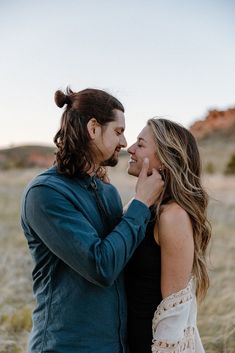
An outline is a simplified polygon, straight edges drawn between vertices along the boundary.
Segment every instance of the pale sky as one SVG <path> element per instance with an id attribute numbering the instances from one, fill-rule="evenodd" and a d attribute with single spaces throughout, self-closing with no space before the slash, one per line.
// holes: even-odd
<path id="1" fill-rule="evenodd" d="M 27 0 L 0 0 L 0 128 L 0 147 L 22 144 L 52 144 L 53 137 L 57 130 L 62 112 L 54 103 L 54 92 L 69 85 L 76 91 L 89 87 L 104 89 L 117 97 L 124 104 L 126 111 L 126 137 L 129 144 L 133 142 L 149 117 L 162 116 L 176 121 L 187 127 L 195 120 L 204 118 L 208 110 L 213 108 L 224 109 L 235 106 L 235 0 L 229 0 L 125 0 L 62 0 Z"/>

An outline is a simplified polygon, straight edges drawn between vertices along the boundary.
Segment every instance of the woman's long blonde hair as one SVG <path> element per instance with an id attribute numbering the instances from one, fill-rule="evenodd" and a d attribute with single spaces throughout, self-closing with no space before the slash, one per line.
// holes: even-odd
<path id="1" fill-rule="evenodd" d="M 160 119 L 155 118 L 148 120 L 147 125 L 151 128 L 156 146 L 156 154 L 163 166 L 163 175 L 165 182 L 163 193 L 157 203 L 156 209 L 158 222 L 159 218 L 161 205 L 167 198 L 173 200 L 183 208 L 189 215 L 193 226 L 194 248 L 193 273 L 196 279 L 197 292 L 197 298 L 202 299 L 205 295 L 209 286 L 209 279 L 206 261 L 206 250 L 211 237 L 211 227 L 206 214 L 208 202 L 208 196 L 202 185 L 201 178 L 201 161 L 196 141 L 193 135 L 187 129 L 176 123 L 165 119 Z"/>

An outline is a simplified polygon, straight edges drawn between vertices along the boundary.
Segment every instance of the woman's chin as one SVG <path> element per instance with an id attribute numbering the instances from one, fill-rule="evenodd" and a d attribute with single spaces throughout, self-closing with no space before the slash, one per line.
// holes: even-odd
<path id="1" fill-rule="evenodd" d="M 133 169 L 133 166 L 130 165 L 127 170 L 127 173 L 130 175 L 137 177 L 139 176 L 139 172 L 136 171 L 134 167 Z"/>

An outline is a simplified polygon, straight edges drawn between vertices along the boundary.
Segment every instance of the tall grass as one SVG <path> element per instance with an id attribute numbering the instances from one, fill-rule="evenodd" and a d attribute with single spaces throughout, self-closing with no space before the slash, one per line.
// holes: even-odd
<path id="1" fill-rule="evenodd" d="M 33 306 L 31 278 L 31 272 L 32 264 L 30 256 L 28 253 L 26 242 L 23 236 L 19 223 L 19 214 L 20 198 L 23 187 L 36 171 L 26 171 L 14 170 L 16 171 L 1 172 L 0 175 L 0 289 L 0 353 L 21 353 L 26 351 L 26 344 L 28 335 L 31 325 L 31 311 Z"/>
<path id="2" fill-rule="evenodd" d="M 22 190 L 26 184 L 39 170 L 11 170 L 0 173 L 0 309 L 0 353 L 21 353 L 26 352 L 27 339 L 31 324 L 31 313 L 34 303 L 32 296 L 32 287 L 31 276 L 32 262 L 19 223 L 19 203 Z M 210 175 L 205 178 L 205 185 L 211 197 L 209 214 L 213 227 L 213 235 L 210 254 L 210 269 L 211 285 L 206 299 L 199 308 L 198 319 L 199 328 L 205 348 L 207 353 L 235 353 L 235 263 L 234 259 L 235 247 L 235 177 L 225 177 L 221 175 Z M 110 170 L 111 181 L 119 188 L 124 204 L 133 195 L 136 178 L 126 176 L 126 160 L 121 161 L 119 167 Z"/>

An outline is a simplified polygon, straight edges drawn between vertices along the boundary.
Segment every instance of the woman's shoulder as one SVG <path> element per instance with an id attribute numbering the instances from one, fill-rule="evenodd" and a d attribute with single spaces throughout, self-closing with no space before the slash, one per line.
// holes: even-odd
<path id="1" fill-rule="evenodd" d="M 160 209 L 160 221 L 165 223 L 166 222 L 180 222 L 185 220 L 189 220 L 190 218 L 186 210 L 182 207 L 175 201 L 171 201 L 166 204 L 162 205 Z"/>
<path id="2" fill-rule="evenodd" d="M 192 225 L 190 217 L 186 210 L 179 205 L 179 204 L 173 201 L 166 204 L 161 207 L 161 211 L 159 219 L 159 235 L 161 239 L 170 240 L 176 239 L 184 241 L 186 237 L 188 240 L 188 235 L 193 233 L 192 229 Z"/>

